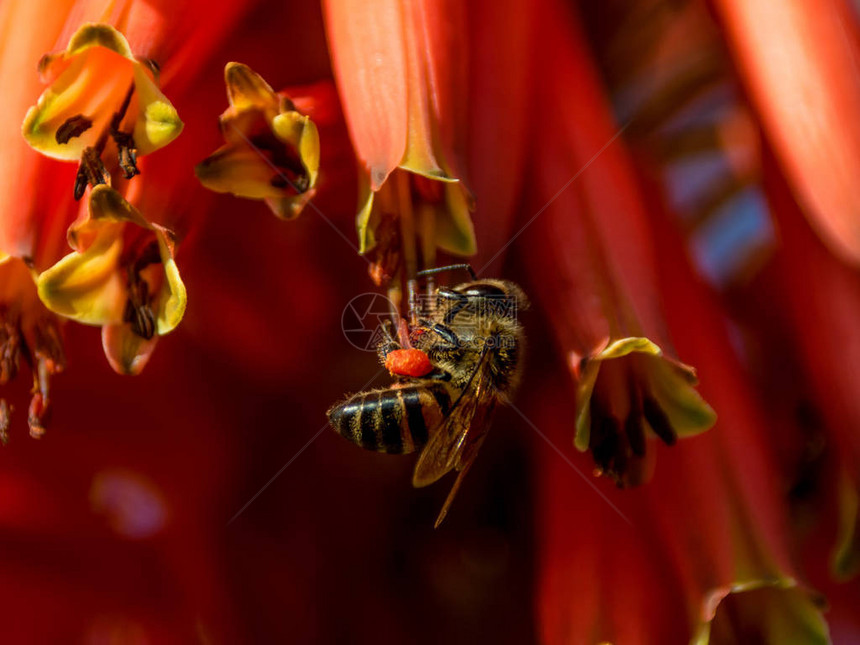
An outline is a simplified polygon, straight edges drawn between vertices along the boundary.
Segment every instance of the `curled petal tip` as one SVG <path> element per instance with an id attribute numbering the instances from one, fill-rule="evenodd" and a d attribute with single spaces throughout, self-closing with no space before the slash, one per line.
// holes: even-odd
<path id="1" fill-rule="evenodd" d="M 134 332 L 128 323 L 106 325 L 102 326 L 102 343 L 104 352 L 109 364 L 114 371 L 122 375 L 136 375 L 140 373 L 148 362 L 158 342 L 158 336 L 156 335 L 149 339 L 143 338 Z"/>
<path id="2" fill-rule="evenodd" d="M 73 35 L 65 52 L 67 56 L 73 56 L 93 47 L 103 47 L 131 60 L 135 60 L 128 42 L 123 34 L 110 25 L 101 23 L 86 23 Z"/>
<path id="3" fill-rule="evenodd" d="M 268 83 L 258 74 L 245 64 L 230 61 L 225 67 L 225 81 L 229 103 L 231 107 L 238 111 L 254 108 L 269 110 L 277 109 L 279 101 L 277 95 Z"/>

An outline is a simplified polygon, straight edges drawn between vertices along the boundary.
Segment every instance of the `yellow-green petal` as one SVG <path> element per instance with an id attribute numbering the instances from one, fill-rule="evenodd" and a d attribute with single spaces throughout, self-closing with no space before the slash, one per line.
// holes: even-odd
<path id="1" fill-rule="evenodd" d="M 89 207 L 89 212 L 92 223 L 105 221 L 121 223 L 127 221 L 143 228 L 150 228 L 150 224 L 143 215 L 118 192 L 107 185 L 98 185 L 93 188 L 90 196 Z M 74 224 L 72 228 L 81 228 Z"/>
<path id="2" fill-rule="evenodd" d="M 158 341 L 158 334 L 147 340 L 134 333 L 129 323 L 106 324 L 102 328 L 102 340 L 103 350 L 110 365 L 115 372 L 125 375 L 136 375 L 142 371 L 152 354 Z"/>
<path id="3" fill-rule="evenodd" d="M 359 253 L 364 254 L 373 249 L 376 244 L 376 240 L 372 218 L 373 213 L 374 193 L 371 189 L 369 177 L 361 173 L 359 180 L 359 210 L 356 219 L 356 225 L 359 244 Z"/>
<path id="4" fill-rule="evenodd" d="M 591 425 L 590 402 L 599 372 L 600 364 L 600 359 L 592 360 L 587 360 L 581 371 L 576 393 L 576 410 L 574 444 L 577 450 L 584 452 L 588 449 L 590 441 L 590 429 Z"/>
<path id="5" fill-rule="evenodd" d="M 148 154 L 172 142 L 181 132 L 184 126 L 175 108 L 151 79 L 148 72 L 139 64 L 135 64 L 134 75 L 135 91 L 137 95 L 140 111 L 134 126 L 133 135 L 138 155 Z"/>
<path id="6" fill-rule="evenodd" d="M 463 185 L 459 183 L 447 183 L 444 187 L 445 200 L 443 206 L 436 209 L 437 215 L 435 227 L 436 235 L 436 246 L 449 253 L 462 256 L 471 256 L 477 252 L 477 244 L 471 214 L 471 200 Z"/>
<path id="7" fill-rule="evenodd" d="M 717 415 L 701 396 L 687 377 L 666 360 L 651 361 L 648 372 L 652 393 L 669 420 L 671 426 L 679 437 L 693 436 L 709 429 L 716 423 Z"/>
<path id="8" fill-rule="evenodd" d="M 187 294 L 185 286 L 181 279 L 178 269 L 174 259 L 170 241 L 166 230 L 161 227 L 153 225 L 158 239 L 159 249 L 165 278 L 163 282 L 158 300 L 157 323 L 157 335 L 165 335 L 177 327 L 184 315 L 187 303 Z"/>
<path id="9" fill-rule="evenodd" d="M 242 111 L 255 108 L 265 111 L 274 112 L 278 111 L 279 101 L 278 96 L 263 78 L 246 65 L 230 61 L 225 68 L 225 82 L 230 106 L 236 111 Z"/>
<path id="10" fill-rule="evenodd" d="M 635 352 L 642 353 L 654 356 L 662 356 L 662 350 L 655 344 L 647 338 L 643 337 L 627 337 L 610 343 L 592 359 L 603 360 L 622 357 Z"/>
<path id="11" fill-rule="evenodd" d="M 278 198 L 285 196 L 285 190 L 293 190 L 273 186 L 271 180 L 278 176 L 278 170 L 274 168 L 255 150 L 249 146 L 240 144 L 235 146 L 229 145 L 219 149 L 195 167 L 195 174 L 204 187 L 215 192 L 232 194 L 236 196 L 253 199 Z"/>
<path id="12" fill-rule="evenodd" d="M 320 159 L 320 145 L 317 127 L 310 118 L 295 111 L 289 111 L 277 115 L 272 122 L 272 129 L 278 139 L 293 146 L 298 150 L 300 159 L 308 175 L 310 188 L 315 185 L 319 169 Z"/>
<path id="13" fill-rule="evenodd" d="M 40 275 L 37 280 L 38 295 L 48 309 L 58 314 L 86 324 L 103 325 L 121 320 L 126 300 L 126 284 L 117 268 L 123 248 L 123 224 L 104 224 L 86 251 L 70 253 Z"/>
<path id="14" fill-rule="evenodd" d="M 761 642 L 797 645 L 828 645 L 831 641 L 828 626 L 823 617 L 820 604 L 810 592 L 797 586 L 794 580 L 786 578 L 756 580 L 735 584 L 728 588 L 715 591 L 708 600 L 706 618 L 691 641 L 691 645 L 709 645 L 712 636 L 720 635 L 724 638 L 733 633 L 731 617 L 740 611 L 741 615 L 737 619 L 747 624 L 753 623 Z M 733 610 L 720 611 L 726 602 L 744 603 L 748 605 L 743 611 L 738 605 Z M 721 621 L 728 621 L 724 633 Z"/>
<path id="15" fill-rule="evenodd" d="M 856 575 L 860 569 L 860 497 L 856 486 L 847 475 L 843 474 L 839 486 L 839 525 L 837 533 L 837 543 L 833 552 L 831 562 L 831 570 L 835 578 L 840 581 L 845 581 Z"/>
<path id="16" fill-rule="evenodd" d="M 99 23 L 86 23 L 78 29 L 72 37 L 66 50 L 66 56 L 74 56 L 92 47 L 101 46 L 131 60 L 135 60 L 128 42 L 122 34 L 110 25 Z"/>

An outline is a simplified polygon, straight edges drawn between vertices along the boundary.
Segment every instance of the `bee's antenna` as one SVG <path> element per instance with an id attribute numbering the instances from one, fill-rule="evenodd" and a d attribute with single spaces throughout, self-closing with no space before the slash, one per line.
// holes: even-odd
<path id="1" fill-rule="evenodd" d="M 464 270 L 468 272 L 473 282 L 476 281 L 477 277 L 471 265 L 466 263 L 463 264 L 458 264 L 419 271 L 416 275 L 417 277 L 424 276 L 433 275 L 444 272 L 454 270 Z"/>

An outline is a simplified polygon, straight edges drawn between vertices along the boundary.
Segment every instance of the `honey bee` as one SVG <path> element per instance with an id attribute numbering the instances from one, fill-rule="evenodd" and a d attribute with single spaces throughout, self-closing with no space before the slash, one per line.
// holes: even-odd
<path id="1" fill-rule="evenodd" d="M 528 307 L 528 300 L 520 287 L 509 281 L 476 278 L 468 264 L 423 271 L 418 276 L 454 269 L 468 269 L 473 280 L 451 287 L 436 288 L 425 316 L 411 314 L 414 322 L 408 329 L 408 339 L 395 337 L 392 324 L 385 324 L 377 352 L 383 364 L 390 368 L 392 353 L 408 349 L 423 352 L 429 360 L 427 372 L 419 376 L 394 373 L 395 380 L 389 387 L 360 392 L 333 406 L 327 413 L 330 424 L 336 432 L 363 448 L 396 454 L 405 454 L 421 450 L 413 475 L 413 486 L 422 487 L 435 482 L 451 471 L 459 473 L 435 523 L 436 528 L 442 522 L 485 437 L 496 405 L 508 402 L 520 380 L 525 339 L 516 314 Z"/>

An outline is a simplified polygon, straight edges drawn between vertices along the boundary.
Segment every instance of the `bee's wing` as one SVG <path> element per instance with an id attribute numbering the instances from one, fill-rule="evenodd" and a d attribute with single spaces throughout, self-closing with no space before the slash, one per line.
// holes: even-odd
<path id="1" fill-rule="evenodd" d="M 459 474 L 436 522 L 436 527 L 443 520 L 464 476 L 474 459 L 483 440 L 489 418 L 495 403 L 495 397 L 491 389 L 489 377 L 489 364 L 486 358 L 489 347 L 485 345 L 467 384 L 421 453 L 413 475 L 413 486 L 422 487 L 433 483 L 452 470 L 458 470 Z"/>

